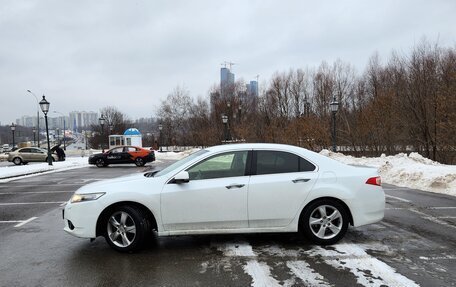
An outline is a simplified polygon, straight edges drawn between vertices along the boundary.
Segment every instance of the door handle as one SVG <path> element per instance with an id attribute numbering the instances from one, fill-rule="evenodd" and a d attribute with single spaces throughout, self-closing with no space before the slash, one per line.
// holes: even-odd
<path id="1" fill-rule="evenodd" d="M 292 180 L 293 183 L 306 182 L 310 181 L 310 179 L 306 178 L 300 178 Z"/>
<path id="2" fill-rule="evenodd" d="M 241 188 L 245 186 L 245 184 L 232 184 L 225 187 L 228 189 L 237 188 Z"/>

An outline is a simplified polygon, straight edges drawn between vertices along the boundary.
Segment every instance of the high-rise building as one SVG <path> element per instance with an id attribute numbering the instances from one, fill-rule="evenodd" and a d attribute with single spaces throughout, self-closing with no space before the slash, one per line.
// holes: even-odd
<path id="1" fill-rule="evenodd" d="M 69 113 L 69 129 L 75 131 L 82 131 L 85 127 L 89 127 L 90 125 L 97 124 L 98 115 L 96 112 L 74 111 Z"/>
<path id="2" fill-rule="evenodd" d="M 247 92 L 249 96 L 257 97 L 258 95 L 258 82 L 256 81 L 250 81 L 250 83 L 246 85 L 247 87 Z"/>
<path id="3" fill-rule="evenodd" d="M 235 78 L 234 72 L 233 74 L 230 70 L 229 68 L 223 67 L 220 72 L 221 74 L 220 82 L 220 86 L 222 93 L 228 89 L 229 89 L 234 86 Z"/>

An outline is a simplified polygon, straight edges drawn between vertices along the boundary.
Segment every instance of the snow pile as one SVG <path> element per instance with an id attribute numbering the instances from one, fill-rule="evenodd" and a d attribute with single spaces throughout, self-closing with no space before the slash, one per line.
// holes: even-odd
<path id="1" fill-rule="evenodd" d="M 156 160 L 158 161 L 161 160 L 179 160 L 186 157 L 191 154 L 199 150 L 198 148 L 192 148 L 194 149 L 189 149 L 182 152 L 163 152 L 155 151 Z"/>
<path id="2" fill-rule="evenodd" d="M 88 166 L 88 157 L 67 157 L 65 161 L 59 162 L 54 162 L 52 166 L 49 166 L 48 163 L 36 163 L 25 165 L 15 165 L 5 166 L 0 168 L 0 182 L 4 182 L 9 181 L 13 177 L 21 176 L 38 174 L 44 172 L 59 171 L 83 167 Z"/>
<path id="3" fill-rule="evenodd" d="M 409 155 L 402 153 L 392 156 L 385 156 L 383 153 L 380 157 L 372 158 L 368 158 L 364 157 L 358 158 L 337 153 L 326 150 L 322 150 L 320 154 L 324 155 L 346 164 L 376 167 L 382 177 L 383 182 L 400 186 L 456 196 L 456 166 L 452 165 L 444 165 L 423 157 L 417 153 L 412 153 Z"/>

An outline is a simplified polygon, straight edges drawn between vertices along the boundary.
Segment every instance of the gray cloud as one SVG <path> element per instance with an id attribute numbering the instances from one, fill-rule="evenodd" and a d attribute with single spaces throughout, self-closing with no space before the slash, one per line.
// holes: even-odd
<path id="1" fill-rule="evenodd" d="M 218 82 L 220 63 L 226 60 L 235 61 L 234 71 L 237 78 L 241 77 L 248 81 L 260 73 L 260 82 L 267 79 L 276 71 L 309 66 L 316 67 L 324 60 L 331 62 L 339 58 L 352 64 L 361 72 L 369 57 L 377 50 L 382 58 L 387 58 L 393 49 L 406 52 L 424 36 L 443 45 L 455 46 L 456 38 L 454 14 L 456 4 L 453 0 L 423 1 L 246 1 L 239 0 L 226 2 L 212 1 L 27 1 L 0 0 L 0 120 L 3 125 L 25 114 L 31 115 L 36 111 L 35 100 L 25 92 L 29 88 L 37 94 L 45 93 L 53 109 L 66 113 L 73 110 L 97 110 L 106 105 L 116 106 L 133 118 L 153 115 L 155 108 L 176 85 L 185 85 L 193 96 L 206 95 L 210 87 Z"/>

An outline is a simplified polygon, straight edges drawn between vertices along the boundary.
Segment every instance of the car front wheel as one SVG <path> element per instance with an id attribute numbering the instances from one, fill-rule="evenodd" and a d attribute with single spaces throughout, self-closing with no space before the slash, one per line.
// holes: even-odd
<path id="1" fill-rule="evenodd" d="M 22 161 L 21 158 L 17 157 L 13 159 L 13 163 L 16 165 L 21 165 Z"/>
<path id="2" fill-rule="evenodd" d="M 149 226 L 147 219 L 140 211 L 130 206 L 121 206 L 112 211 L 107 218 L 105 238 L 109 245 L 114 249 L 118 251 L 125 252 L 135 251 L 141 248 L 143 244 L 147 234 Z"/>
<path id="3" fill-rule="evenodd" d="M 97 159 L 96 162 L 96 166 L 100 168 L 106 166 L 105 162 L 104 160 L 100 158 L 101 159 Z"/>
<path id="4" fill-rule="evenodd" d="M 328 199 L 324 199 L 322 200 L 318 200 L 310 204 L 306 209 L 301 220 L 301 227 L 306 237 L 317 244 L 327 245 L 336 243 L 344 236 L 348 228 L 348 217 L 347 212 L 343 205 L 334 200 Z"/>

